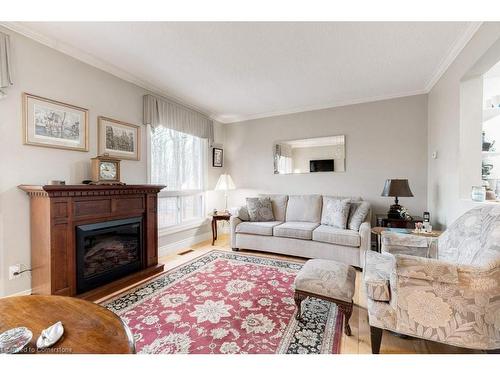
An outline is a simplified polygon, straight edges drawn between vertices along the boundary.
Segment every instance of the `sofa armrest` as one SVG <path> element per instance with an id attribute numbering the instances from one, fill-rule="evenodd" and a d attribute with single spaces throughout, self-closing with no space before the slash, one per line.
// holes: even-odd
<path id="1" fill-rule="evenodd" d="M 409 255 L 398 254 L 395 255 L 396 263 L 396 272 L 397 276 L 409 279 L 416 279 L 451 284 L 459 284 L 459 279 L 458 277 L 459 265 L 435 259 L 432 259 Z"/>
<path id="2" fill-rule="evenodd" d="M 369 299 L 380 302 L 389 302 L 391 298 L 391 291 L 392 283 L 390 282 L 391 276 L 394 272 L 394 266 L 395 260 L 393 256 L 389 254 L 379 253 L 371 250 L 366 252 L 365 257 L 365 266 L 363 270 L 363 280 L 367 296 Z"/>
<path id="3" fill-rule="evenodd" d="M 230 240 L 231 246 L 232 248 L 236 248 L 236 228 L 243 220 L 236 216 L 231 216 L 230 219 Z"/>
<path id="4" fill-rule="evenodd" d="M 367 251 L 371 251 L 371 225 L 370 221 L 367 220 L 361 224 L 359 229 L 360 241 L 360 263 L 361 267 L 364 267 L 365 257 L 366 250 Z"/>

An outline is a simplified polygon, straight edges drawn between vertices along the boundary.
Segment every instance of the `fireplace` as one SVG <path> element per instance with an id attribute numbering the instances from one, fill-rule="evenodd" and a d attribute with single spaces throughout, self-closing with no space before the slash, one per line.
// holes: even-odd
<path id="1" fill-rule="evenodd" d="M 85 225 L 76 226 L 76 256 L 77 278 L 77 293 L 82 293 L 120 278 L 141 269 L 142 261 L 141 257 L 143 242 L 142 217 L 128 218 L 130 219 L 108 221 Z"/>
<path id="2" fill-rule="evenodd" d="M 75 296 L 93 301 L 97 301 L 163 271 L 163 265 L 158 262 L 157 194 L 165 186 L 157 185 L 47 185 L 43 186 L 23 185 L 19 187 L 30 196 L 31 238 L 32 294 Z"/>

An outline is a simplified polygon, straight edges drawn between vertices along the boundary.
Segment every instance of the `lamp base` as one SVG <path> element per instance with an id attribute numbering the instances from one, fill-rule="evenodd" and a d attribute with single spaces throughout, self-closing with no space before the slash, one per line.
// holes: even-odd
<path id="1" fill-rule="evenodd" d="M 401 216 L 401 210 L 404 208 L 398 204 L 394 204 L 390 206 L 390 210 L 388 211 L 387 215 L 389 219 L 400 219 L 404 218 Z"/>

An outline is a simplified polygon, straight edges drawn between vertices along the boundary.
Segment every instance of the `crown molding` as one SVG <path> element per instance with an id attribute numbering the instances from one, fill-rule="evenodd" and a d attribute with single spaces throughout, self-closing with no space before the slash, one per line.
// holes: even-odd
<path id="1" fill-rule="evenodd" d="M 178 103 L 186 107 L 201 113 L 209 118 L 214 119 L 215 115 L 204 109 L 191 104 L 176 96 L 158 87 L 153 84 L 134 75 L 112 64 L 106 62 L 90 54 L 68 44 L 62 42 L 54 38 L 48 37 L 32 30 L 19 22 L 0 22 L 0 25 L 8 29 L 44 45 L 76 59 L 119 78 L 167 99 Z"/>
<path id="2" fill-rule="evenodd" d="M 468 26 L 460 37 L 456 39 L 455 43 L 451 46 L 446 56 L 443 58 L 433 74 L 425 86 L 425 89 L 427 93 L 431 91 L 434 86 L 439 80 L 458 56 L 472 38 L 477 31 L 481 26 L 484 22 L 470 22 Z"/>
<path id="3" fill-rule="evenodd" d="M 268 112 L 243 116 L 219 116 L 215 117 L 216 121 L 226 124 L 231 123 L 237 123 L 245 121 L 270 117 L 285 115 L 303 112 L 313 111 L 359 104 L 374 102 L 399 98 L 418 95 L 427 94 L 427 90 L 421 89 L 422 90 L 417 90 L 394 94 L 376 96 L 332 102 L 326 103 L 319 105 L 303 106 L 281 111 Z"/>
<path id="4" fill-rule="evenodd" d="M 460 37 L 454 43 L 447 54 L 441 61 L 429 80 L 422 89 L 401 93 L 368 97 L 326 103 L 299 107 L 284 110 L 245 115 L 222 115 L 214 113 L 193 105 L 159 87 L 128 72 L 79 49 L 67 44 L 33 31 L 19 22 L 0 22 L 0 26 L 4 27 L 49 47 L 117 77 L 158 95 L 162 96 L 199 112 L 218 122 L 225 124 L 234 123 L 263 118 L 338 107 L 379 101 L 424 94 L 428 94 L 480 27 L 483 22 L 471 22 Z"/>

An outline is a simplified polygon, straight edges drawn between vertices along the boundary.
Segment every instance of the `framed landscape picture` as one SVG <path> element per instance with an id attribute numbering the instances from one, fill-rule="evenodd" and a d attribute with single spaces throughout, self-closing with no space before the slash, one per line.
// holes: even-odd
<path id="1" fill-rule="evenodd" d="M 24 144 L 31 145 L 56 148 L 79 151 L 88 151 L 88 110 L 83 108 L 26 93 L 23 93 L 23 118 Z"/>
<path id="2" fill-rule="evenodd" d="M 214 147 L 213 150 L 213 167 L 223 167 L 223 149 Z"/>
<path id="3" fill-rule="evenodd" d="M 101 116 L 98 116 L 98 132 L 99 154 L 102 155 L 106 154 L 119 159 L 140 160 L 140 127 L 135 125 L 112 119 Z"/>

